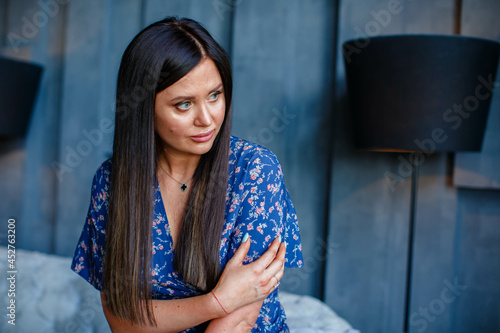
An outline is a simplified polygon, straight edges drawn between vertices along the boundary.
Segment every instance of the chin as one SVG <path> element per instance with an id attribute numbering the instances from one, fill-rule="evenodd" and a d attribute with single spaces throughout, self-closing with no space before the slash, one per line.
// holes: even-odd
<path id="1" fill-rule="evenodd" d="M 196 155 L 203 155 L 209 152 L 213 146 L 214 143 L 213 140 L 210 140 L 210 141 L 202 143 L 194 143 L 194 147 L 188 150 L 193 154 Z"/>

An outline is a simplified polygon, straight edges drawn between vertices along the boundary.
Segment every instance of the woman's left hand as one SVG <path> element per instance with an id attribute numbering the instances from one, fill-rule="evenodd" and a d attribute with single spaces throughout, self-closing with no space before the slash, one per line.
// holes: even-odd
<path id="1" fill-rule="evenodd" d="M 284 273 L 285 252 L 286 252 L 285 244 L 280 242 L 278 236 L 271 244 L 267 251 L 258 259 L 249 264 L 243 265 L 244 259 L 250 247 L 250 239 L 242 243 L 231 260 L 227 264 L 216 286 L 213 291 L 224 310 L 230 313 L 243 306 L 264 300 L 277 286 Z"/>

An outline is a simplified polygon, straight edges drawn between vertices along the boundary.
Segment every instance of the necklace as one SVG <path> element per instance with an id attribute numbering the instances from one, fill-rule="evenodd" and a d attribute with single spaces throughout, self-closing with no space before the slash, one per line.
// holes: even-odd
<path id="1" fill-rule="evenodd" d="M 194 174 L 185 182 L 181 182 L 172 177 L 162 166 L 159 162 L 159 164 L 160 168 L 173 180 L 180 184 L 181 184 L 180 188 L 184 193 L 188 188 L 188 187 L 187 183 L 193 178 Z"/>

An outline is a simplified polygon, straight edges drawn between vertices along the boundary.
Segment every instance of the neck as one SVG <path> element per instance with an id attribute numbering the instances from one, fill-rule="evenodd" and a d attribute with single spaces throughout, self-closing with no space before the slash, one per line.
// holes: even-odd
<path id="1" fill-rule="evenodd" d="M 197 155 L 183 155 L 175 154 L 166 150 L 162 150 L 158 158 L 158 162 L 164 170 L 165 170 L 173 177 L 178 180 L 182 182 L 191 177 L 192 177 L 200 160 L 201 156 Z"/>

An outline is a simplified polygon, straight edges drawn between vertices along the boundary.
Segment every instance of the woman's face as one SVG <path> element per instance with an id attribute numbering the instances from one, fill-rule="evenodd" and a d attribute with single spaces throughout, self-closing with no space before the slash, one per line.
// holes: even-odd
<path id="1" fill-rule="evenodd" d="M 215 63 L 209 58 L 203 58 L 199 64 L 177 82 L 157 94 L 155 102 L 155 130 L 162 142 L 163 147 L 169 154 L 182 155 L 201 155 L 207 153 L 211 148 L 215 139 L 219 132 L 225 115 L 225 99 L 221 77 Z"/>

